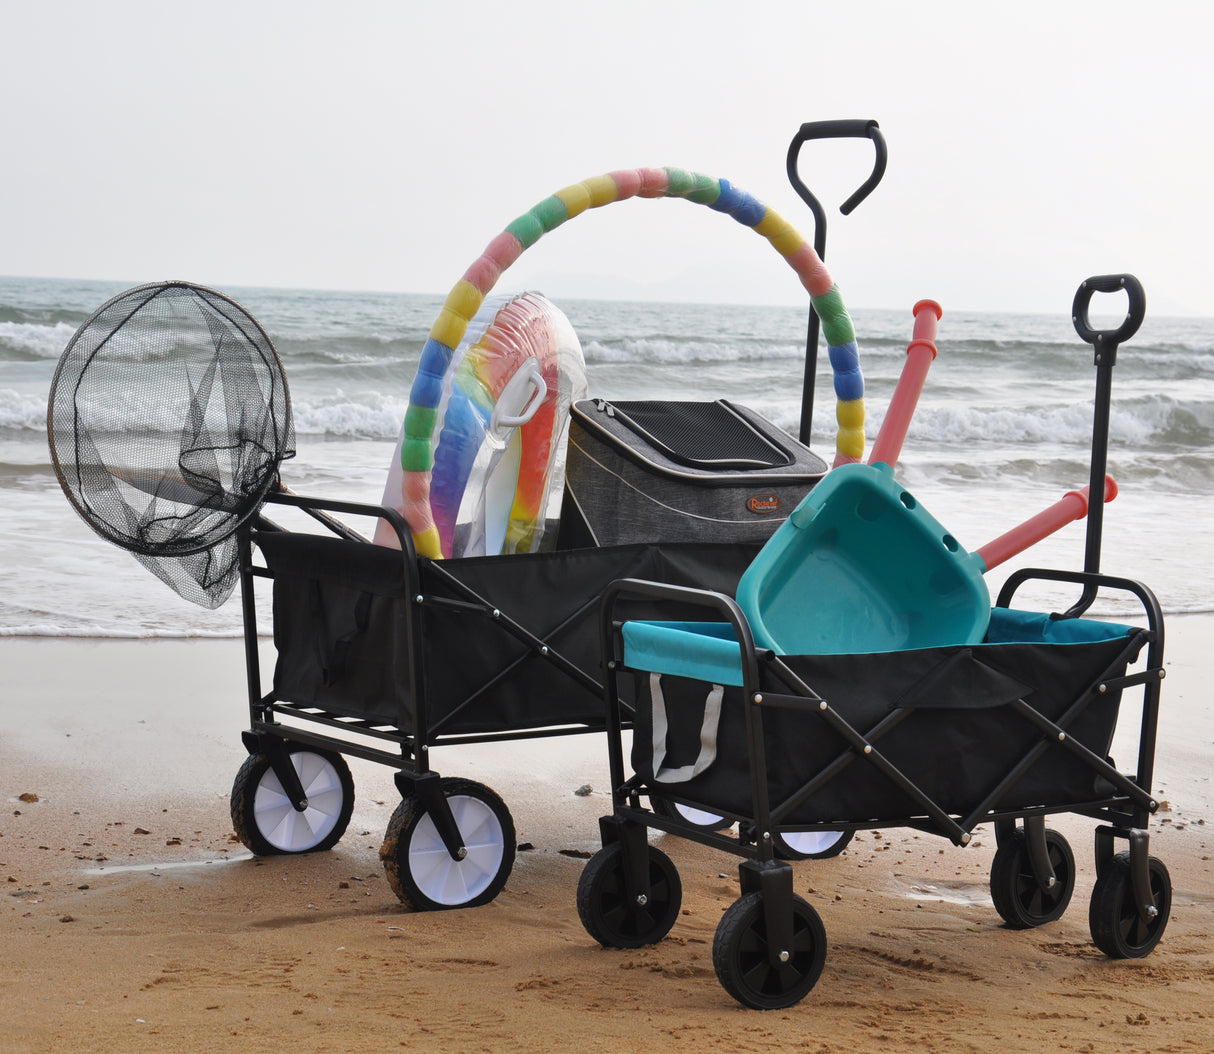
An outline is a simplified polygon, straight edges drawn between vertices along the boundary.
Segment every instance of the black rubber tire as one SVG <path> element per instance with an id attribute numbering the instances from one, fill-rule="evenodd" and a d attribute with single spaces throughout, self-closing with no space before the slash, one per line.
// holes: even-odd
<path id="1" fill-rule="evenodd" d="M 415 910 L 440 910 L 477 906 L 493 900 L 503 889 L 512 870 L 516 852 L 516 839 L 512 816 L 500 796 L 483 784 L 461 778 L 443 777 L 439 786 L 449 802 L 468 854 L 461 860 L 454 860 L 442 842 L 432 820 L 416 796 L 405 796 L 390 819 L 380 854 L 391 889 L 403 904 Z"/>
<path id="2" fill-rule="evenodd" d="M 1075 888 L 1076 870 L 1073 853 L 1066 839 L 1057 831 L 1047 828 L 1045 832 L 1047 850 L 1057 880 L 1054 890 L 1042 890 L 1034 877 L 1023 829 L 1019 829 L 998 848 L 992 863 L 990 878 L 990 889 L 995 908 L 1008 926 L 1014 929 L 1028 929 L 1057 920 L 1067 909 Z"/>
<path id="3" fill-rule="evenodd" d="M 826 933 L 817 912 L 801 896 L 793 895 L 793 945 L 787 962 L 774 969 L 769 960 L 764 914 L 764 899 L 761 892 L 752 892 L 743 896 L 726 910 L 716 931 L 713 946 L 714 969 L 723 988 L 742 1005 L 755 1009 L 778 1009 L 792 1006 L 805 997 L 818 981 L 825 963 L 827 948 Z"/>
<path id="4" fill-rule="evenodd" d="M 1162 937 L 1170 915 L 1172 892 L 1170 876 L 1165 865 L 1153 855 L 1148 862 L 1153 900 L 1159 914 L 1146 925 L 1140 920 L 1134 903 L 1129 852 L 1117 854 L 1095 883 L 1089 909 L 1089 925 L 1093 943 L 1110 958 L 1143 958 L 1151 952 Z"/>
<path id="5" fill-rule="evenodd" d="M 344 757 L 338 753 L 297 744 L 288 745 L 293 765 L 300 776 L 310 806 L 301 814 L 287 799 L 266 755 L 257 752 L 247 758 L 235 777 L 230 796 L 231 819 L 236 836 L 250 851 L 259 856 L 300 854 L 331 849 L 343 835 L 351 818 L 355 798 L 353 779 Z"/>
<path id="6" fill-rule="evenodd" d="M 665 817 L 679 820 L 701 830 L 710 831 L 724 830 L 733 825 L 731 820 L 705 810 L 694 809 L 661 797 L 651 796 L 650 803 L 654 812 Z"/>
<path id="7" fill-rule="evenodd" d="M 665 853 L 653 846 L 646 846 L 649 870 L 650 893 L 646 904 L 638 904 L 627 897 L 624 864 L 624 851 L 617 842 L 604 847 L 587 862 L 579 879 L 576 900 L 579 916 L 588 934 L 605 947 L 636 948 L 657 943 L 666 936 L 679 916 L 682 892 L 677 868 Z"/>
<path id="8" fill-rule="evenodd" d="M 790 832 L 787 836 L 776 833 L 773 837 L 773 853 L 776 858 L 787 861 L 814 860 L 830 859 L 839 856 L 851 841 L 854 835 L 853 830 L 843 832 Z M 805 841 L 811 841 L 820 846 L 810 851 L 805 849 Z M 834 834 L 834 840 L 828 842 L 823 835 Z M 805 835 L 818 835 L 812 839 L 805 839 Z"/>

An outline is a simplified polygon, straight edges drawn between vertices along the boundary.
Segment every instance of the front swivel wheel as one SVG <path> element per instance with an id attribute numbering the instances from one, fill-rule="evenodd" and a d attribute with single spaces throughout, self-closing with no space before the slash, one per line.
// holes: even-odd
<path id="1" fill-rule="evenodd" d="M 353 779 L 344 758 L 339 753 L 296 745 L 288 745 L 289 757 L 308 803 L 302 811 L 298 810 L 284 789 L 266 754 L 257 752 L 248 757 L 235 777 L 230 797 L 231 817 L 236 836 L 255 855 L 298 854 L 331 849 L 345 832 L 351 817 L 354 801 Z"/>
<path id="2" fill-rule="evenodd" d="M 721 985 L 737 1001 L 752 1009 L 777 1009 L 792 1006 L 805 997 L 818 981 L 825 963 L 827 948 L 825 930 L 817 913 L 807 901 L 794 894 L 790 903 L 793 914 L 791 947 L 772 949 L 769 943 L 763 893 L 756 891 L 744 895 L 726 910 L 716 931 L 713 946 L 713 964 Z"/>
<path id="3" fill-rule="evenodd" d="M 1027 929 L 1057 920 L 1063 915 L 1070 902 L 1075 887 L 1076 871 L 1073 853 L 1066 839 L 1059 832 L 1046 828 L 1045 833 L 1046 854 L 1054 874 L 1054 883 L 1045 889 L 1038 881 L 1033 868 L 1025 831 L 1021 828 L 1009 834 L 999 847 L 991 864 L 990 889 L 995 908 L 1011 929 Z"/>
<path id="4" fill-rule="evenodd" d="M 657 943 L 667 934 L 677 920 L 681 904 L 681 882 L 676 867 L 665 853 L 653 846 L 645 845 L 648 889 L 641 893 L 632 892 L 623 847 L 618 843 L 611 843 L 595 854 L 584 867 L 577 886 L 577 907 L 580 919 L 589 935 L 606 947 L 635 948 Z"/>
<path id="5" fill-rule="evenodd" d="M 1139 912 L 1134 893 L 1129 852 L 1123 852 L 1116 855 L 1094 885 L 1089 911 L 1090 932 L 1097 947 L 1111 958 L 1143 958 L 1151 952 L 1162 937 L 1170 915 L 1172 889 L 1169 872 L 1163 862 L 1152 856 L 1148 859 L 1151 907 L 1145 918 Z"/>
<path id="6" fill-rule="evenodd" d="M 490 902 L 504 887 L 514 864 L 516 848 L 514 823 L 505 804 L 493 790 L 477 782 L 460 778 L 442 778 L 438 787 L 446 799 L 465 850 L 458 858 L 452 855 L 419 796 L 406 795 L 391 817 L 380 853 L 389 884 L 402 903 L 420 911 L 474 906 Z"/>

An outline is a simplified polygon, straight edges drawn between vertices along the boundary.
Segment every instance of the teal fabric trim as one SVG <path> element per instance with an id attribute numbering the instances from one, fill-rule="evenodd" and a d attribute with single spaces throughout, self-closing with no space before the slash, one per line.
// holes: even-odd
<path id="1" fill-rule="evenodd" d="M 1126 625 L 1089 619 L 1053 619 L 1047 614 L 994 607 L 984 643 L 992 644 L 1015 643 L 1046 643 L 1061 644 L 1098 642 L 1128 636 L 1136 628 Z"/>
<path id="2" fill-rule="evenodd" d="M 623 624 L 624 664 L 632 669 L 682 676 L 712 683 L 742 686 L 741 649 L 731 625 L 724 623 L 629 621 Z"/>
<path id="3" fill-rule="evenodd" d="M 712 683 L 742 686 L 741 649 L 732 626 L 727 623 L 691 622 L 630 621 L 622 627 L 625 665 L 631 669 L 681 676 Z M 1048 614 L 996 608 L 992 612 L 989 630 L 983 643 L 972 647 L 1019 643 L 1060 645 L 1100 642 L 1124 637 L 1136 631 L 1133 626 L 1090 619 L 1052 619 Z"/>

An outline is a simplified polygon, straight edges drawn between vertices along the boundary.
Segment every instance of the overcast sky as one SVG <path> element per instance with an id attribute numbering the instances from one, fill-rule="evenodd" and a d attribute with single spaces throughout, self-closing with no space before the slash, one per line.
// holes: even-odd
<path id="1" fill-rule="evenodd" d="M 835 208 L 867 174 L 873 154 L 866 141 L 814 144 L 803 151 L 802 174 L 831 210 L 826 256 L 850 306 L 902 308 L 927 295 L 956 310 L 1068 311 L 1077 282 L 1092 274 L 1132 271 L 1143 281 L 1152 313 L 1213 315 L 1214 81 L 1209 0 L 898 3 L 628 0 L 607 4 L 462 0 L 209 0 L 204 4 L 0 0 L 0 274 L 144 281 L 178 277 L 222 288 L 263 286 L 445 293 L 506 223 L 564 185 L 617 168 L 672 164 L 728 179 L 780 211 L 809 237 L 813 222 L 785 179 L 784 154 L 802 121 L 874 117 L 890 146 L 887 175 L 872 197 L 845 219 Z M 498 283 L 501 290 L 536 287 L 551 295 L 800 304 L 800 285 L 765 241 L 717 213 L 678 201 L 630 201 L 585 214 L 544 238 Z"/>

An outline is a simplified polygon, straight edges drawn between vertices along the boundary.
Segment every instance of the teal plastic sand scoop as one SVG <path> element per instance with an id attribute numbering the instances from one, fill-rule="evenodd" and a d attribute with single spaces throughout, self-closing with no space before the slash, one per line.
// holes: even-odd
<path id="1" fill-rule="evenodd" d="M 830 654 L 887 651 L 981 642 L 990 618 L 990 597 L 982 575 L 987 565 L 977 553 L 968 553 L 895 479 L 891 468 L 883 463 L 874 465 L 850 464 L 835 468 L 808 495 L 762 549 L 740 580 L 736 599 L 750 623 L 755 643 L 781 654 Z"/>
<path id="2" fill-rule="evenodd" d="M 754 559 L 739 583 L 736 600 L 748 619 L 756 645 L 784 654 L 829 654 L 873 652 L 976 643 L 984 639 L 990 616 L 990 598 L 982 574 L 1089 512 L 1089 487 L 1069 492 L 1055 504 L 971 554 L 896 481 L 888 464 L 838 466 L 810 492 Z M 1112 477 L 1105 476 L 1103 499 L 1112 501 L 1119 489 Z"/>

